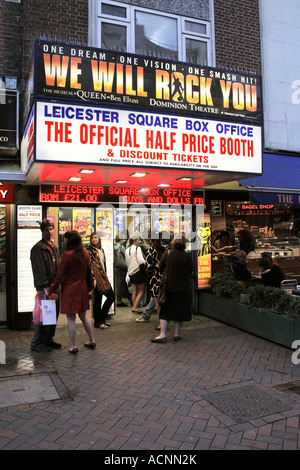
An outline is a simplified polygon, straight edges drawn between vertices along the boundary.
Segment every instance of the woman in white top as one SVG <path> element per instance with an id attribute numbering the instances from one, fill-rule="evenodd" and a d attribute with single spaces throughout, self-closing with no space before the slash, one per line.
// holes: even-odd
<path id="1" fill-rule="evenodd" d="M 126 263 L 128 268 L 128 273 L 133 288 L 132 297 L 132 312 L 138 313 L 142 313 L 142 311 L 139 307 L 140 302 L 143 297 L 145 289 L 146 276 L 145 261 L 140 246 L 141 239 L 140 234 L 134 233 L 129 240 L 130 246 L 126 249 L 125 254 Z"/>

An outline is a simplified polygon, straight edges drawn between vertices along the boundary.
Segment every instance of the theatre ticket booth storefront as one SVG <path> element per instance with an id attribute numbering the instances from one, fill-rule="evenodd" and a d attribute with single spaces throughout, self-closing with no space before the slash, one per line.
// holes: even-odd
<path id="1" fill-rule="evenodd" d="M 195 290 L 208 284 L 210 222 L 205 210 L 205 186 L 252 176 L 262 172 L 261 105 L 261 93 L 260 78 L 224 72 L 213 68 L 161 60 L 153 67 L 146 57 L 36 40 L 32 104 L 21 145 L 22 170 L 27 173 L 26 184 L 39 187 L 39 196 L 34 212 L 38 217 L 24 228 L 24 220 L 18 225 L 18 231 L 33 244 L 41 218 L 50 217 L 55 223 L 55 241 L 59 247 L 65 230 L 76 229 L 81 232 L 85 244 L 91 231 L 98 230 L 108 255 L 110 267 L 109 275 L 113 281 L 113 240 L 127 229 L 129 235 L 138 229 L 147 240 L 154 231 L 185 232 L 195 261 L 195 269 L 198 274 Z M 34 292 L 31 291 L 22 307 L 18 309 L 17 315 L 29 313 Z M 181 93 L 176 92 L 175 80 L 182 84 Z"/>

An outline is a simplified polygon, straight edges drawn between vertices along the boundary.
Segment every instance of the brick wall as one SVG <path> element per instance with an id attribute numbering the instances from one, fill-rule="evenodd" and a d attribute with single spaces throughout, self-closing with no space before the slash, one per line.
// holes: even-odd
<path id="1" fill-rule="evenodd" d="M 258 0 L 214 0 L 215 30 L 216 65 L 223 68 L 251 73 L 261 74 L 260 30 L 259 19 L 259 11 Z"/>
<path id="2" fill-rule="evenodd" d="M 25 88 L 32 55 L 34 39 L 41 38 L 62 42 L 66 42 L 84 45 L 88 45 L 88 0 L 22 0 L 21 4 L 8 2 L 3 0 L 0 3 L 0 74 L 17 75 L 21 94 Z M 251 73 L 261 73 L 260 37 L 258 0 L 214 0 L 215 28 L 215 41 L 216 63 L 217 67 Z"/>
<path id="3" fill-rule="evenodd" d="M 20 46 L 21 18 L 21 8 L 20 4 L 7 2 L 3 0 L 0 3 L 0 75 L 13 75 L 19 77 L 20 67 Z"/>
<path id="4" fill-rule="evenodd" d="M 88 39 L 88 0 L 22 0 L 21 4 L 8 2 L 1 0 L 0 5 L 0 74 L 11 75 L 16 75 L 19 80 L 19 89 L 23 92 L 32 56 L 34 39 L 43 38 L 56 41 L 87 45 Z"/>
<path id="5" fill-rule="evenodd" d="M 42 38 L 60 42 L 67 42 L 75 44 L 87 45 L 88 41 L 88 0 L 53 0 L 49 1 L 29 0 L 23 0 L 23 26 L 24 72 L 27 73 L 30 63 L 33 47 L 33 40 Z"/>

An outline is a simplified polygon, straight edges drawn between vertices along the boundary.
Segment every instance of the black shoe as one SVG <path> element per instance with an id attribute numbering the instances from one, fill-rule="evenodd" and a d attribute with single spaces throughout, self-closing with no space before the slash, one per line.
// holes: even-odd
<path id="1" fill-rule="evenodd" d="M 166 342 L 166 338 L 165 337 L 163 338 L 156 338 L 151 340 L 152 343 L 164 343 Z"/>
<path id="2" fill-rule="evenodd" d="M 32 346 L 31 349 L 32 351 L 45 352 L 51 352 L 51 348 L 46 346 L 45 344 L 39 344 L 41 345 Z"/>
<path id="3" fill-rule="evenodd" d="M 174 339 L 175 342 L 177 342 L 181 340 L 181 336 L 175 336 Z"/>
<path id="4" fill-rule="evenodd" d="M 94 323 L 94 328 L 100 328 L 100 323 Z"/>
<path id="5" fill-rule="evenodd" d="M 130 305 L 123 303 L 125 302 L 120 302 L 122 303 L 117 303 L 117 307 L 127 307 Z"/>
<path id="6" fill-rule="evenodd" d="M 61 348 L 61 344 L 54 341 L 55 340 L 50 340 L 45 343 L 46 346 L 53 349 L 59 349 Z"/>

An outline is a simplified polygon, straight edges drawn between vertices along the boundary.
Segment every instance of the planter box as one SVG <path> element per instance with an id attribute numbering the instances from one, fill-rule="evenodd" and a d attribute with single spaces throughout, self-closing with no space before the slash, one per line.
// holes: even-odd
<path id="1" fill-rule="evenodd" d="M 230 299 L 219 297 L 203 291 L 199 291 L 197 301 L 197 313 L 214 319 L 245 331 L 284 346 L 290 348 L 294 340 L 300 340 L 300 320 L 296 320 L 273 313 L 267 310 L 253 308 L 253 307 L 238 303 Z"/>

